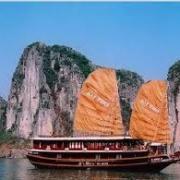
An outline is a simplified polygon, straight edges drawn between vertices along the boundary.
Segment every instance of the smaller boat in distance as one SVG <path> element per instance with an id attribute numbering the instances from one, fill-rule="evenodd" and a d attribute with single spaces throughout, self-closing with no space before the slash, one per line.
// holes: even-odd
<path id="1" fill-rule="evenodd" d="M 75 114 L 74 129 L 74 137 L 37 137 L 33 138 L 33 147 L 27 155 L 27 157 L 34 166 L 40 168 L 64 168 L 85 169 L 89 168 L 94 169 L 114 169 L 126 171 L 159 171 L 171 164 L 176 162 L 180 159 L 176 155 L 170 156 L 167 152 L 167 145 L 171 143 L 171 136 L 168 121 L 167 98 L 167 83 L 164 81 L 151 81 L 144 84 L 140 89 L 134 104 L 130 124 L 130 136 L 124 136 L 124 129 L 122 121 L 120 104 L 119 101 L 118 89 L 115 70 L 104 68 L 100 68 L 91 73 L 83 84 L 78 101 Z"/>

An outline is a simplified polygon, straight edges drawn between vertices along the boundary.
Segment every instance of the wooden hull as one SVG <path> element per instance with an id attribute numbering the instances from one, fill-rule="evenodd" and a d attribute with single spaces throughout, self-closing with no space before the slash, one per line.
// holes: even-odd
<path id="1" fill-rule="evenodd" d="M 87 168 L 94 169 L 111 169 L 123 171 L 139 171 L 158 172 L 160 171 L 169 165 L 176 162 L 176 160 L 170 159 L 169 159 L 165 156 L 153 156 L 139 157 L 133 158 L 113 159 L 63 159 L 53 158 L 43 157 L 38 155 L 28 154 L 27 157 L 34 166 L 38 168 L 47 168 L 60 169 L 64 168 L 66 169 L 70 168 L 77 169 L 89 169 Z M 160 160 L 155 160 L 157 159 L 162 159 Z"/>

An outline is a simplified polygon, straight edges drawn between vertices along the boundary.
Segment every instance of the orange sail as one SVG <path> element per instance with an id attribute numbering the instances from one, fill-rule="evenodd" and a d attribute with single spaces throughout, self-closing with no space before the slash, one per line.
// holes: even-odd
<path id="1" fill-rule="evenodd" d="M 97 135 L 101 136 L 106 135 L 119 135 L 123 134 L 123 130 L 122 119 L 120 111 L 119 97 L 115 70 L 104 68 L 99 68 L 90 74 L 84 83 L 80 92 L 75 115 L 74 130 L 75 135 Z"/>
<path id="2" fill-rule="evenodd" d="M 133 106 L 133 109 L 130 122 L 130 135 L 134 138 L 142 139 L 145 140 L 153 142 L 157 142 L 170 144 L 171 142 L 170 130 L 168 118 L 167 92 L 168 87 L 166 82 L 164 81 L 160 81 L 156 80 L 154 81 L 150 81 L 142 85 L 142 86 L 139 91 L 136 99 Z"/>

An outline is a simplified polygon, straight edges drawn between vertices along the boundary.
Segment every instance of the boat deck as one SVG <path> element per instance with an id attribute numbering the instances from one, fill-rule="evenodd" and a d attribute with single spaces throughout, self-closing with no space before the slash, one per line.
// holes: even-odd
<path id="1" fill-rule="evenodd" d="M 44 149 L 32 149 L 29 151 L 34 152 L 43 152 L 58 153 L 139 153 L 148 152 L 148 150 L 125 150 L 127 151 L 121 150 L 111 150 L 107 149 L 103 150 L 89 150 L 85 149 L 81 150 L 69 149 L 60 150 Z"/>

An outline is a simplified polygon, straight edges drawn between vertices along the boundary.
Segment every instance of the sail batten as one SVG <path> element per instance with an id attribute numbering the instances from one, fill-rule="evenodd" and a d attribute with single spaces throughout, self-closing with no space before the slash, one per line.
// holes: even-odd
<path id="1" fill-rule="evenodd" d="M 130 131 L 129 129 L 130 134 L 133 138 L 137 138 L 142 139 L 153 142 L 158 142 L 170 144 L 172 140 L 171 140 L 169 123 L 168 118 L 167 91 L 168 87 L 166 82 L 164 81 L 156 80 L 154 81 L 150 81 L 142 85 L 142 86 L 139 90 L 133 106 L 133 109 L 130 121 Z"/>
<path id="2" fill-rule="evenodd" d="M 74 130 L 75 134 L 80 134 L 101 135 L 99 136 L 108 135 L 122 135 L 124 132 L 124 128 L 122 123 L 122 119 L 120 109 L 118 90 L 116 76 L 116 74 L 114 70 L 106 68 L 99 68 L 90 74 L 83 84 L 80 93 L 77 104 L 76 113 L 75 111 Z"/>

